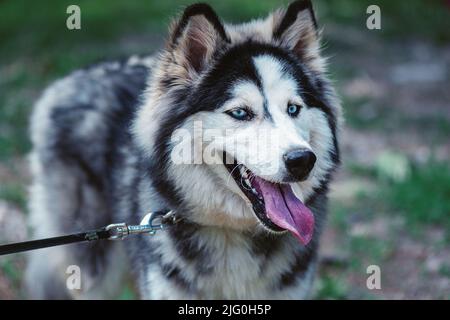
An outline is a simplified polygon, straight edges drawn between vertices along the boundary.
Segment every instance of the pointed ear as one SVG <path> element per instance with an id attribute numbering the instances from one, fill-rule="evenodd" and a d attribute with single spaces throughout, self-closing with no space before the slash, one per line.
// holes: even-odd
<path id="1" fill-rule="evenodd" d="M 275 40 L 279 41 L 280 45 L 292 51 L 304 62 L 313 62 L 314 60 L 319 58 L 319 34 L 316 20 L 311 2 L 308 0 L 299 0 L 290 4 L 286 10 L 281 10 L 275 13 L 273 17 L 274 21 L 274 27 L 273 36 Z"/>
<path id="2" fill-rule="evenodd" d="M 189 6 L 184 12 L 180 20 L 175 24 L 170 41 L 171 47 L 174 52 L 177 62 L 187 69 L 189 73 L 193 72 L 198 74 L 204 69 L 206 65 L 211 59 L 216 49 L 224 42 L 230 42 L 223 25 L 217 15 L 209 5 L 201 3 Z"/>

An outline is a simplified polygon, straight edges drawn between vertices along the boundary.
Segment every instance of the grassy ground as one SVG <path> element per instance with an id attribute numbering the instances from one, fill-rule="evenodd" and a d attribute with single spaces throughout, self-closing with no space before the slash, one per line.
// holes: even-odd
<path id="1" fill-rule="evenodd" d="M 330 1 L 315 1 L 320 21 L 325 31 L 325 53 L 331 56 L 331 74 L 343 99 L 347 123 L 342 135 L 344 163 L 332 189 L 329 227 L 324 235 L 322 253 L 323 260 L 316 285 L 316 298 L 450 298 L 450 254 L 449 249 L 450 209 L 450 168 L 448 163 L 450 151 L 450 95 L 448 88 L 450 73 L 450 13 L 443 1 L 375 1 L 382 9 L 382 30 L 370 31 L 365 28 L 365 8 L 374 1 L 334 0 Z M 13 241 L 17 235 L 6 232 L 14 225 L 19 237 L 27 237 L 22 222 L 26 220 L 26 185 L 28 181 L 26 155 L 30 147 L 27 129 L 31 106 L 43 88 L 51 81 L 75 69 L 102 59 L 112 59 L 131 54 L 152 52 L 162 43 L 170 18 L 191 1 L 48 1 L 0 1 L 0 174 L 0 241 Z M 210 2 L 225 19 L 239 21 L 263 15 L 287 1 L 216 0 Z M 25 297 L 20 289 L 24 259 L 19 257 L 0 258 L 0 298 Z M 82 13 L 82 30 L 69 32 L 65 26 L 66 6 L 79 3 Z M 365 287 L 366 269 L 369 264 L 380 265 L 382 272 L 382 290 L 372 292 Z M 134 298 L 133 291 L 126 289 L 119 298 Z M 414 72 L 418 68 L 426 72 Z"/>

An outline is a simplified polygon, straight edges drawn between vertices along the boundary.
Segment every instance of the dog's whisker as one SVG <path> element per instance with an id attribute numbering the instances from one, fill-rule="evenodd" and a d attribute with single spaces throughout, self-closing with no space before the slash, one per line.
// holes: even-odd
<path id="1" fill-rule="evenodd" d="M 235 170 L 238 168 L 240 168 L 238 167 L 244 165 L 242 164 L 237 164 L 230 172 L 227 178 L 226 186 L 227 185 L 228 187 L 231 178 L 234 171 Z"/>

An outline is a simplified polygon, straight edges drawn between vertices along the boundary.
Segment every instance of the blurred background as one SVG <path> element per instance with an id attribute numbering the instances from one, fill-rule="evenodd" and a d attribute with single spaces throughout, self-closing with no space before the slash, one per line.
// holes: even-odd
<path id="1" fill-rule="evenodd" d="M 328 227 L 323 237 L 320 266 L 313 297 L 321 299 L 450 299 L 450 0 L 334 0 L 314 0 L 319 23 L 324 29 L 324 54 L 330 57 L 330 74 L 343 101 L 346 124 L 341 136 L 343 165 L 332 186 Z M 29 181 L 27 154 L 30 149 L 27 126 L 32 105 L 47 84 L 73 70 L 101 60 L 153 52 L 162 46 L 170 19 L 192 1 L 129 0 L 125 1 L 49 1 L 0 0 L 0 243 L 27 240 L 27 185 Z M 271 10 L 289 2 L 270 0 L 208 1 L 226 21 L 238 22 L 266 15 Z M 27 298 L 22 289 L 22 275 L 26 262 L 22 254 L 0 257 L 0 299 Z M 81 7 L 81 30 L 66 29 L 66 7 L 75 3 Z M 366 7 L 376 3 L 381 9 L 381 30 L 367 30 L 366 25 Z M 366 285 L 368 265 L 378 265 L 381 270 L 381 290 L 368 290 Z M 117 298 L 132 299 L 137 296 L 130 284 Z"/>

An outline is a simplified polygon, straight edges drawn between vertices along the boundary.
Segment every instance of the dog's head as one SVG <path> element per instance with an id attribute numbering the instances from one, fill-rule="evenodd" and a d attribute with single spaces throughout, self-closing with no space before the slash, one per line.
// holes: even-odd
<path id="1" fill-rule="evenodd" d="M 265 230 L 276 232 L 290 231 L 305 244 L 311 239 L 314 226 L 314 215 L 307 207 L 308 202 L 316 193 L 324 191 L 333 170 L 339 162 L 337 132 L 341 111 L 333 90 L 325 76 L 325 63 L 319 52 L 319 36 L 312 7 L 310 1 L 296 1 L 286 9 L 280 9 L 264 19 L 238 25 L 223 24 L 209 5 L 199 4 L 190 6 L 173 26 L 169 40 L 151 77 L 144 103 L 137 114 L 135 125 L 136 142 L 149 157 L 149 168 L 155 187 L 171 206 L 186 211 L 186 218 L 201 224 L 247 229 L 263 226 Z"/>

